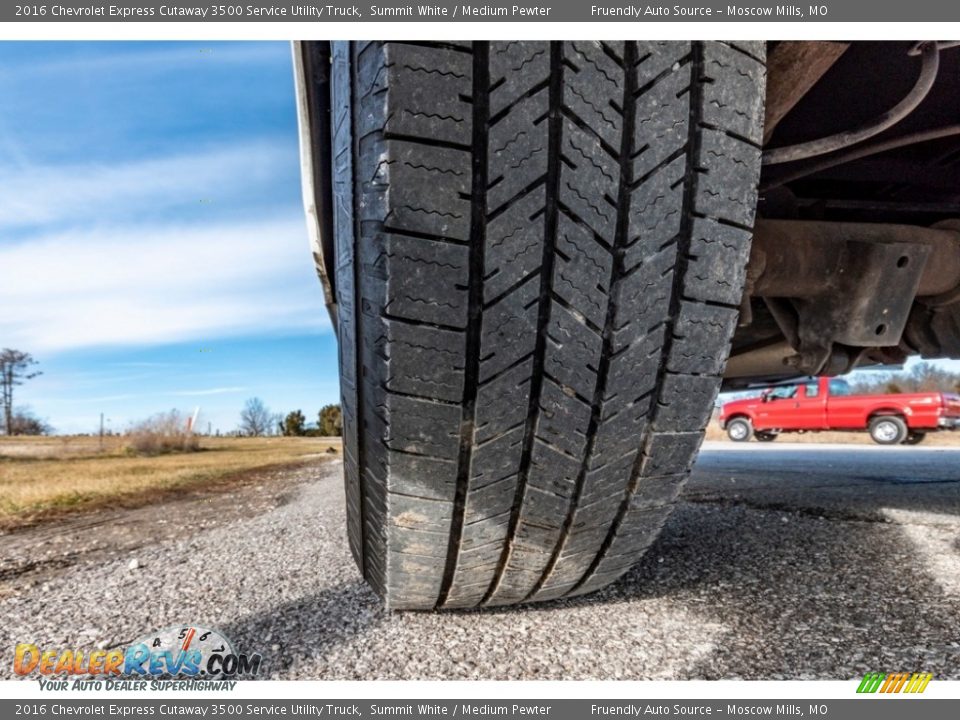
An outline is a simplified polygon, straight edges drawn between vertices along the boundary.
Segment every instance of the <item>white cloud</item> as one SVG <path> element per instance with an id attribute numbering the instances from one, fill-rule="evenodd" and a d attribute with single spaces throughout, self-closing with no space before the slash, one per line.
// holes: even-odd
<path id="1" fill-rule="evenodd" d="M 247 221 L 238 218 L 251 217 L 251 199 L 277 186 L 290 184 L 291 163 L 297 161 L 286 146 L 256 141 L 236 147 L 115 164 L 0 167 L 0 186 L 5 190 L 0 209 L 0 233 L 20 238 L 0 244 L 0 343 L 36 353 L 105 345 L 138 345 L 208 340 L 241 334 L 328 328 L 329 324 L 312 263 L 297 191 L 291 194 L 287 212 Z M 224 201 L 213 213 L 182 212 L 207 197 Z"/>
<path id="2" fill-rule="evenodd" d="M 265 186 L 296 161 L 296 156 L 278 144 L 261 142 L 223 149 L 211 149 L 197 154 L 157 158 L 114 164 L 94 163 L 55 165 L 0 166 L 0 187 L 4 188 L 3 202 L 0 206 L 0 228 L 26 228 L 59 223 L 74 225 L 110 218 L 111 222 L 145 213 L 155 214 L 171 207 L 198 207 L 203 203 L 222 202 L 232 194 L 245 190 L 247 195 Z"/>
<path id="3" fill-rule="evenodd" d="M 0 248 L 0 337 L 5 345 L 39 352 L 100 345 L 134 345 L 208 339 L 250 332 L 319 329 L 329 325 L 318 285 L 314 282 L 304 223 L 294 213 L 292 217 L 258 222 L 154 227 L 136 226 L 76 229 Z"/>

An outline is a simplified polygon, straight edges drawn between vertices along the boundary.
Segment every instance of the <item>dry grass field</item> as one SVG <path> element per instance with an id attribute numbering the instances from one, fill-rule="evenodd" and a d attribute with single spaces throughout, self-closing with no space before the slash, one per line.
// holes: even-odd
<path id="1" fill-rule="evenodd" d="M 21 525 L 76 509 L 86 509 L 108 505 L 137 506 L 158 497 L 182 491 L 240 482 L 251 472 L 270 467 L 301 464 L 340 453 L 340 438 L 202 438 L 200 451 L 149 456 L 130 455 L 125 450 L 123 437 L 105 438 L 102 451 L 97 437 L 0 438 L 0 529 Z"/>
<path id="2" fill-rule="evenodd" d="M 43 437 L 0 437 L 0 532 L 74 511 L 108 507 L 138 507 L 159 499 L 197 490 L 228 490 L 236 485 L 256 479 L 257 471 L 282 466 L 295 466 L 327 457 L 337 457 L 341 451 L 340 438 L 201 438 L 201 451 L 147 456 L 131 455 L 126 449 L 126 440 L 118 436 L 104 438 L 102 448 L 98 438 L 85 436 Z M 873 444 L 866 433 L 825 432 L 801 434 L 794 433 L 782 435 L 781 442 Z M 960 431 L 929 434 L 923 446 L 960 446 Z M 713 420 L 706 431 L 706 439 L 729 442 L 728 437 Z"/>

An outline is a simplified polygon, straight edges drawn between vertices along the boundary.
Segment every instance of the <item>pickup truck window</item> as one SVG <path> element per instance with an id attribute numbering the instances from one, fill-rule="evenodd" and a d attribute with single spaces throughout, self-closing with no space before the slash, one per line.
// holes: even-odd
<path id="1" fill-rule="evenodd" d="M 852 393 L 850 386 L 845 380 L 839 379 L 833 379 L 829 381 L 829 387 L 830 395 L 835 396 L 842 396 L 851 395 Z"/>
<path id="2" fill-rule="evenodd" d="M 792 398 L 796 395 L 798 387 L 794 386 L 775 387 L 769 394 L 769 399 L 787 399 Z"/>
<path id="3" fill-rule="evenodd" d="M 809 383 L 804 385 L 805 391 L 805 398 L 809 399 L 817 396 L 819 391 L 818 383 Z"/>

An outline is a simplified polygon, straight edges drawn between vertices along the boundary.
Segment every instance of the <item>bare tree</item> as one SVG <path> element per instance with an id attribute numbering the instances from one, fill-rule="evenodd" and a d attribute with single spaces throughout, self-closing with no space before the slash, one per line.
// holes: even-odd
<path id="1" fill-rule="evenodd" d="M 903 370 L 899 372 L 864 374 L 852 383 L 854 392 L 865 394 L 883 394 L 929 392 L 960 392 L 960 373 L 926 362 L 919 362 L 909 371 Z"/>
<path id="2" fill-rule="evenodd" d="M 13 435 L 29 435 L 34 436 L 51 434 L 54 430 L 47 422 L 39 418 L 27 407 L 22 407 L 13 409 L 12 418 L 8 425 L 8 434 Z"/>
<path id="3" fill-rule="evenodd" d="M 274 416 L 261 399 L 255 397 L 247 400 L 241 413 L 240 430 L 241 434 L 248 436 L 253 436 L 257 437 L 267 434 L 271 431 L 274 421 Z"/>
<path id="4" fill-rule="evenodd" d="M 5 348 L 0 353 L 0 394 L 2 400 L 4 415 L 4 429 L 6 434 L 13 434 L 13 395 L 15 387 L 23 384 L 25 380 L 34 378 L 41 374 L 40 370 L 31 372 L 31 366 L 36 365 L 37 361 L 28 353 L 13 349 Z"/>

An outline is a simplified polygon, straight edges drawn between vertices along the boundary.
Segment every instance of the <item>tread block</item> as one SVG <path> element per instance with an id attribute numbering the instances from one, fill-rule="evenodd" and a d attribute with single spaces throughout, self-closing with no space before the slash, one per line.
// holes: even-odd
<path id="1" fill-rule="evenodd" d="M 591 408 L 577 399 L 565 394 L 557 384 L 546 380 L 541 388 L 539 421 L 536 427 L 537 437 L 573 456 L 582 455 L 586 445 L 588 428 L 591 414 Z"/>
<path id="2" fill-rule="evenodd" d="M 522 197 L 505 211 L 488 222 L 484 264 L 484 300 L 488 303 L 499 297 L 539 270 L 543 257 L 543 220 L 531 219 L 544 208 L 545 202 L 545 190 L 541 187 Z"/>
<path id="3" fill-rule="evenodd" d="M 485 486 L 516 474 L 521 454 L 521 446 L 523 439 L 524 427 L 519 427 L 501 435 L 479 447 L 474 454 L 471 470 L 471 479 L 468 497 L 474 492 Z"/>
<path id="4" fill-rule="evenodd" d="M 738 316 L 737 310 L 689 302 L 682 302 L 674 328 L 674 337 L 667 368 L 673 372 L 719 376 L 723 372 L 727 350 L 726 344 L 718 346 L 717 338 L 731 338 Z"/>
<path id="5" fill-rule="evenodd" d="M 453 460 L 457 458 L 459 446 L 458 435 L 455 431 L 459 426 L 460 414 L 459 408 L 401 396 L 387 395 L 386 402 L 390 421 L 389 434 L 385 441 L 386 446 L 393 450 Z"/>
<path id="6" fill-rule="evenodd" d="M 465 247 L 404 236 L 389 235 L 385 243 L 387 273 L 385 314 L 416 321 L 465 328 L 467 321 L 467 293 L 464 287 L 468 281 L 468 251 Z"/>
<path id="7" fill-rule="evenodd" d="M 651 174 L 676 154 L 685 150 L 689 136 L 691 67 L 687 65 L 671 66 L 666 75 L 652 81 L 653 85 L 637 99 L 637 114 L 634 132 L 635 157 L 632 163 L 633 178 L 639 180 Z"/>
<path id="8" fill-rule="evenodd" d="M 390 492 L 452 502 L 454 497 L 456 484 L 455 465 L 448 461 L 427 456 L 388 451 L 386 458 L 391 469 L 390 484 Z"/>
<path id="9" fill-rule="evenodd" d="M 551 306 L 551 316 L 546 330 L 547 348 L 544 364 L 544 371 L 562 385 L 568 393 L 576 393 L 583 397 L 592 396 L 595 383 L 596 369 L 599 365 L 602 341 L 599 335 L 584 324 L 582 314 L 554 302 Z"/>
<path id="10" fill-rule="evenodd" d="M 642 475 L 651 476 L 687 473 L 702 439 L 702 432 L 688 432 L 686 433 L 662 433 L 652 435 L 642 465 Z"/>
<path id="11" fill-rule="evenodd" d="M 668 244 L 675 242 L 680 232 L 683 215 L 683 182 L 686 175 L 686 158 L 681 156 L 662 166 L 636 188 L 630 197 L 629 230 L 630 239 L 634 244 L 628 249 L 625 260 L 626 267 L 633 267 L 647 257 L 665 248 Z"/>
<path id="12" fill-rule="evenodd" d="M 758 192 L 756 185 L 736 182 L 736 178 L 743 174 L 759 173 L 761 153 L 758 148 L 718 131 L 708 129 L 703 131 L 701 143 L 700 164 L 705 171 L 699 177 L 696 210 L 709 218 L 735 223 L 745 228 L 752 227 Z"/>
<path id="13" fill-rule="evenodd" d="M 665 376 L 659 398 L 660 408 L 656 416 L 655 427 L 658 431 L 669 432 L 680 432 L 692 428 L 705 428 L 713 411 L 713 403 L 720 388 L 721 378 L 715 377 L 669 373 Z"/>
<path id="14" fill-rule="evenodd" d="M 482 328 L 480 354 L 481 360 L 479 382 L 484 383 L 489 381 L 492 377 L 518 363 L 533 352 L 536 344 L 538 287 L 536 281 L 531 281 L 524 284 L 494 305 L 484 309 Z"/>
<path id="15" fill-rule="evenodd" d="M 489 54 L 489 69 L 491 88 L 489 97 L 491 117 L 495 117 L 537 87 L 545 87 L 549 80 L 551 70 L 550 63 L 550 48 L 548 43 L 538 42 L 509 41 L 490 43 Z"/>
<path id="16" fill-rule="evenodd" d="M 762 143 L 764 116 L 764 94 L 755 92 L 755 88 L 765 88 L 766 69 L 762 62 L 745 55 L 739 50 L 721 43 L 712 43 L 705 46 L 703 76 L 713 81 L 704 84 L 704 108 L 703 119 L 707 124 L 727 130 L 748 139 L 758 146 Z M 717 75 L 722 75 L 724 82 L 715 82 Z"/>
<path id="17" fill-rule="evenodd" d="M 452 50 L 440 51 L 434 49 L 387 42 L 385 70 L 375 70 L 371 91 L 376 92 L 384 86 L 389 87 L 389 106 L 386 110 L 386 131 L 390 133 L 432 139 L 469 146 L 472 135 L 472 104 L 462 99 L 470 96 L 472 89 L 472 56 Z"/>
<path id="18" fill-rule="evenodd" d="M 476 410 L 475 441 L 481 447 L 497 436 L 522 425 L 527 416 L 532 366 L 532 357 L 526 360 L 503 373 L 478 389 Z"/>
<path id="19" fill-rule="evenodd" d="M 683 295 L 690 299 L 727 304 L 737 307 L 741 301 L 750 249 L 751 235 L 748 231 L 722 224 L 708 218 L 696 218 L 693 223 L 690 248 L 687 263 L 688 269 L 683 281 Z"/>
<path id="20" fill-rule="evenodd" d="M 499 209 L 516 198 L 526 188 L 545 179 L 548 156 L 545 116 L 547 112 L 547 93 L 545 89 L 531 97 L 521 100 L 501 123 L 491 128 L 488 155 L 488 168 L 489 184 L 487 194 L 487 206 L 491 211 Z"/>

